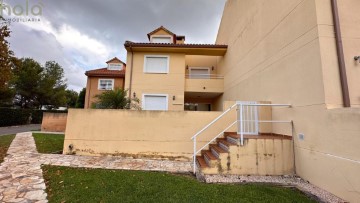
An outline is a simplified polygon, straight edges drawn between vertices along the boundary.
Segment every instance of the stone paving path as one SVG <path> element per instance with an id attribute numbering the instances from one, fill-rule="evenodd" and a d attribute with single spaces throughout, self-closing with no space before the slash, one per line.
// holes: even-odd
<path id="1" fill-rule="evenodd" d="M 47 202 L 46 198 L 47 196 L 44 190 L 46 188 L 42 174 L 42 172 L 39 160 L 40 157 L 36 150 L 35 143 L 31 133 L 18 133 L 9 148 L 8 153 L 0 167 L 0 202 Z"/>
<path id="2" fill-rule="evenodd" d="M 0 202 L 39 202 L 37 203 L 47 202 L 47 195 L 45 191 L 46 187 L 43 177 L 41 166 L 42 164 L 49 165 L 92 168 L 116 169 L 133 170 L 158 171 L 163 171 L 179 173 L 189 173 L 191 170 L 191 166 L 190 162 L 165 161 L 161 160 L 154 160 L 132 159 L 116 157 L 92 157 L 68 155 L 48 154 L 39 154 L 36 149 L 35 142 L 30 131 L 29 133 L 21 133 L 17 134 L 10 147 L 4 161 L 0 167 Z"/>

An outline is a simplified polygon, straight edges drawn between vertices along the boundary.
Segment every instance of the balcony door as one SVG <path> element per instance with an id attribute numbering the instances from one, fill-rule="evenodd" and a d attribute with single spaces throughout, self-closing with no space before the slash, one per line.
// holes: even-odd
<path id="1" fill-rule="evenodd" d="M 189 70 L 189 78 L 192 79 L 210 79 L 210 68 L 206 67 L 190 67 Z"/>

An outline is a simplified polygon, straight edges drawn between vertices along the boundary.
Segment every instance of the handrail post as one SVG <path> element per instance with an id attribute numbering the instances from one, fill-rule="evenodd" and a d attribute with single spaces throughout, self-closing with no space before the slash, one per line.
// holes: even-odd
<path id="1" fill-rule="evenodd" d="M 240 136 L 241 134 L 240 141 L 242 147 L 244 143 L 243 142 L 243 105 L 244 104 L 240 103 Z"/>
<path id="2" fill-rule="evenodd" d="M 194 141 L 194 148 L 193 151 L 194 149 L 193 156 L 193 173 L 196 174 L 196 141 L 197 137 L 195 137 L 193 141 Z"/>

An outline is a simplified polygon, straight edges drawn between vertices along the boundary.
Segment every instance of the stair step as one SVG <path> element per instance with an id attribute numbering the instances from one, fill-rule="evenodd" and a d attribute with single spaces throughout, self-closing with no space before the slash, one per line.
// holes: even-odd
<path id="1" fill-rule="evenodd" d="M 224 135 L 225 137 L 229 137 L 237 139 L 240 139 L 240 135 L 239 135 L 235 132 L 225 132 Z"/>
<path id="2" fill-rule="evenodd" d="M 216 152 L 220 154 L 221 153 L 228 153 L 226 151 L 221 148 L 217 145 L 216 144 L 212 144 L 211 146 L 210 144 L 210 148 L 215 150 Z"/>
<path id="3" fill-rule="evenodd" d="M 208 159 L 211 160 L 217 160 L 216 156 L 214 156 L 214 154 L 209 150 L 204 151 L 202 152 L 205 157 L 206 155 Z"/>
<path id="4" fill-rule="evenodd" d="M 233 146 L 237 145 L 236 144 L 229 142 L 224 138 L 220 138 L 222 139 L 218 139 L 218 142 L 223 144 L 227 146 L 228 147 Z"/>
<path id="5" fill-rule="evenodd" d="M 235 138 L 230 136 L 227 136 L 226 139 L 228 142 L 238 145 L 240 139 L 239 138 Z"/>
<path id="6" fill-rule="evenodd" d="M 202 156 L 197 156 L 196 158 L 198 166 L 201 168 L 207 168 L 208 166 L 205 160 Z"/>

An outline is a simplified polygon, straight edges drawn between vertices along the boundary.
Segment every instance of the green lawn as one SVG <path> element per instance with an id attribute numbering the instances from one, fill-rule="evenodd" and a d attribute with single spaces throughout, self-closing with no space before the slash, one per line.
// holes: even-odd
<path id="1" fill-rule="evenodd" d="M 0 163 L 2 163 L 7 153 L 9 147 L 11 143 L 15 137 L 15 135 L 2 135 L 4 136 L 0 136 Z"/>
<path id="2" fill-rule="evenodd" d="M 155 172 L 128 171 L 97 169 L 72 168 L 68 167 L 47 166 L 42 166 L 47 187 L 48 198 L 49 202 L 149 202 L 265 202 L 284 203 L 289 202 L 294 203 L 317 202 L 310 199 L 299 191 L 291 188 L 285 188 L 277 186 L 253 184 L 232 185 L 214 184 L 204 184 L 189 176 L 184 176 Z"/>
<path id="3" fill-rule="evenodd" d="M 49 134 L 33 133 L 33 136 L 35 140 L 37 151 L 40 153 L 60 153 L 63 149 L 64 139 L 64 135 L 53 134 Z"/>

